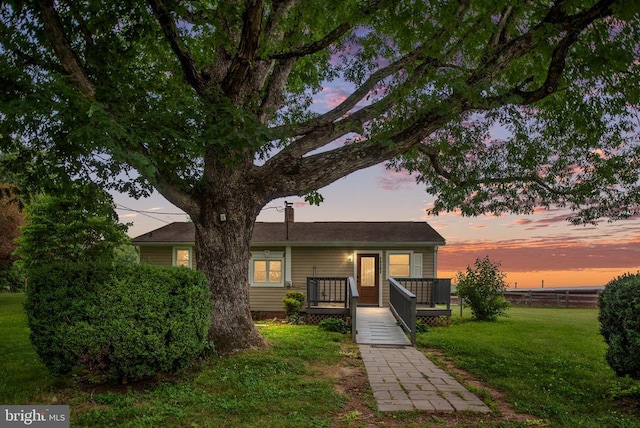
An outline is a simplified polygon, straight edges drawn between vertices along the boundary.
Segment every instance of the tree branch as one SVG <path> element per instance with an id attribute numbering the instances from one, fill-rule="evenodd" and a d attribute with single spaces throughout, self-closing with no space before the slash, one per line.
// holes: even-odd
<path id="1" fill-rule="evenodd" d="M 66 35 L 58 14 L 55 9 L 53 0 L 40 0 L 38 3 L 41 9 L 43 26 L 50 42 L 65 71 L 70 77 L 82 95 L 88 98 L 94 98 L 96 89 L 94 84 L 88 76 L 81 63 L 80 59 L 72 49 L 71 44 Z"/>
<path id="2" fill-rule="evenodd" d="M 258 118 L 261 123 L 266 123 L 271 116 L 279 109 L 282 107 L 284 100 L 283 92 L 287 82 L 287 79 L 292 70 L 295 63 L 295 59 L 288 59 L 286 60 L 278 61 L 274 68 L 268 81 L 264 96 L 263 95 L 258 113 Z"/>
<path id="3" fill-rule="evenodd" d="M 496 48 L 497 46 L 506 42 L 506 30 L 513 18 L 513 6 L 509 5 L 503 9 L 500 20 L 498 23 L 496 31 L 491 39 L 490 46 Z"/>
<path id="4" fill-rule="evenodd" d="M 251 66 L 251 62 L 254 61 L 259 44 L 262 22 L 264 11 L 264 0 L 246 0 L 245 9 L 243 16 L 243 25 L 242 32 L 237 54 L 233 60 L 227 74 L 223 86 L 225 94 L 234 100 L 241 91 L 243 83 Z"/>
<path id="5" fill-rule="evenodd" d="M 317 41 L 301 46 L 296 49 L 286 52 L 273 54 L 268 59 L 276 59 L 280 60 L 282 59 L 299 58 L 305 56 L 311 55 L 328 47 L 353 27 L 350 24 L 344 23 L 337 27 L 321 39 Z"/>
<path id="6" fill-rule="evenodd" d="M 269 15 L 265 27 L 265 36 L 271 41 L 281 41 L 284 35 L 283 30 L 276 31 L 278 22 L 291 10 L 293 6 L 300 2 L 297 0 L 275 0 L 272 5 L 273 9 Z"/>
<path id="7" fill-rule="evenodd" d="M 316 128 L 323 127 L 332 122 L 338 119 L 347 113 L 371 91 L 379 81 L 394 74 L 421 57 L 422 53 L 417 49 L 407 55 L 388 65 L 375 71 L 368 79 L 341 103 L 333 109 L 320 116 L 297 125 L 285 125 L 273 128 L 274 134 L 285 134 L 291 137 L 303 135 L 312 131 Z"/>
<path id="8" fill-rule="evenodd" d="M 558 190 L 548 185 L 541 177 L 534 173 L 527 175 L 514 175 L 498 177 L 486 177 L 480 180 L 462 180 L 454 173 L 444 168 L 437 153 L 424 145 L 416 145 L 417 150 L 429 159 L 430 164 L 437 175 L 452 183 L 457 187 L 462 188 L 468 188 L 480 185 L 495 184 L 504 184 L 520 182 L 526 182 L 536 184 L 552 194 L 559 196 L 565 196 L 569 193 Z"/>
<path id="9" fill-rule="evenodd" d="M 522 105 L 531 104 L 540 100 L 548 96 L 556 91 L 561 80 L 566 64 L 566 56 L 571 46 L 577 39 L 577 33 L 571 32 L 561 40 L 554 50 L 547 72 L 547 76 L 544 83 L 537 90 L 531 91 L 522 91 L 517 88 L 512 93 L 522 98 Z"/>
<path id="10" fill-rule="evenodd" d="M 187 81 L 200 96 L 207 97 L 207 93 L 203 79 L 188 48 L 180 39 L 176 25 L 164 4 L 163 0 L 149 0 L 150 5 L 162 30 L 174 53 L 178 59 L 181 65 Z"/>
<path id="11" fill-rule="evenodd" d="M 503 103 L 510 99 L 517 97 L 521 99 L 520 104 L 526 105 L 534 103 L 556 92 L 566 66 L 566 59 L 571 47 L 578 39 L 580 33 L 597 19 L 609 15 L 611 11 L 612 0 L 603 0 L 598 3 L 588 10 L 573 16 L 567 16 L 561 9 L 562 2 L 555 4 L 545 19 L 545 22 L 551 22 L 562 25 L 566 30 L 565 36 L 560 39 L 552 54 L 544 83 L 537 89 L 529 91 L 524 91 L 517 87 L 497 97 L 489 97 L 490 103 Z"/>
<path id="12" fill-rule="evenodd" d="M 432 111 L 427 114 L 415 117 L 412 125 L 402 129 L 383 140 L 373 139 L 343 146 L 339 148 L 309 156 L 298 158 L 292 158 L 289 154 L 280 158 L 266 168 L 261 168 L 261 174 L 270 177 L 271 185 L 274 189 L 275 197 L 306 194 L 310 190 L 315 190 L 330 184 L 338 179 L 361 169 L 378 164 L 385 160 L 405 153 L 418 144 L 430 134 L 445 124 L 451 118 L 436 111 Z"/>

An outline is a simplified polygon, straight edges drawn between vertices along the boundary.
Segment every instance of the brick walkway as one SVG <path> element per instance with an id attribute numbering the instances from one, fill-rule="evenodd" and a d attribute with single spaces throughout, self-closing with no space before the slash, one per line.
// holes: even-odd
<path id="1" fill-rule="evenodd" d="M 426 411 L 443 412 L 466 411 L 487 413 L 491 410 L 478 398 L 452 377 L 436 366 L 422 353 L 411 346 L 407 338 L 387 308 L 358 308 L 357 329 L 357 340 L 368 376 L 369 382 L 380 411 L 396 411 L 417 409 Z"/>

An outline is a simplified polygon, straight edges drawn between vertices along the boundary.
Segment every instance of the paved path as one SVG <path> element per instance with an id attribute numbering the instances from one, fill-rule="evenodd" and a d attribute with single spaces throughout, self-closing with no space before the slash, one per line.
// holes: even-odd
<path id="1" fill-rule="evenodd" d="M 388 308 L 368 308 L 360 307 L 357 313 L 357 341 L 367 372 L 369 381 L 380 411 L 420 410 L 442 412 L 466 411 L 487 413 L 491 410 L 478 398 L 453 378 L 435 365 L 422 353 L 411 346 L 409 340 L 399 326 Z"/>

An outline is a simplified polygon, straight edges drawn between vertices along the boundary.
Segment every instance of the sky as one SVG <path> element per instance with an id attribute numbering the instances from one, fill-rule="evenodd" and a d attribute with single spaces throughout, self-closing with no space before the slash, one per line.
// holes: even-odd
<path id="1" fill-rule="evenodd" d="M 493 262 L 499 263 L 510 287 L 527 288 L 581 286 L 601 286 L 618 276 L 628 272 L 635 273 L 640 271 L 640 218 L 609 223 L 604 221 L 595 226 L 573 226 L 565 220 L 571 212 L 561 210 L 539 211 L 531 215 L 463 217 L 458 213 L 442 214 L 436 217 L 426 215 L 426 210 L 434 200 L 408 173 L 391 171 L 382 164 L 348 175 L 320 191 L 325 201 L 319 206 L 310 206 L 300 197 L 287 198 L 295 207 L 295 220 L 303 222 L 322 221 L 426 221 L 445 238 L 447 244 L 438 250 L 438 278 L 451 278 L 473 264 L 477 258 L 489 257 Z M 176 208 L 156 193 L 149 199 L 133 200 L 121 195 L 114 196 L 118 206 L 147 212 L 139 213 L 123 209 L 118 210 L 122 222 L 133 222 L 128 234 L 134 237 L 174 221 L 186 221 L 187 217 Z M 320 93 L 315 96 L 311 109 L 319 114 L 330 110 L 346 99 L 353 89 L 349 83 L 338 79 L 325 85 Z M 257 221 L 283 222 L 284 199 L 269 202 Z M 324 150 L 343 144 L 333 141 Z M 494 132 L 502 138 L 499 128 Z"/>
<path id="2" fill-rule="evenodd" d="M 526 215 L 463 217 L 456 212 L 429 217 L 425 211 L 434 200 L 409 174 L 387 170 L 382 164 L 352 174 L 320 190 L 325 200 L 320 206 L 310 206 L 301 197 L 286 198 L 295 205 L 295 222 L 330 221 L 426 221 L 446 239 L 446 245 L 438 249 L 438 278 L 450 278 L 474 264 L 475 260 L 487 256 L 494 262 L 498 262 L 510 287 L 527 288 L 582 286 L 599 286 L 624 273 L 640 271 L 640 219 L 623 220 L 611 223 L 604 221 L 595 226 L 573 226 L 565 220 L 571 212 L 561 210 L 541 211 Z M 134 200 L 122 195 L 114 195 L 117 206 L 146 212 L 140 213 L 119 208 L 120 221 L 133 223 L 129 230 L 130 236 L 134 237 L 174 221 L 186 221 L 188 217 L 176 208 L 156 193 L 151 198 Z M 270 202 L 261 213 L 257 221 L 276 222 L 284 221 L 284 198 Z"/>

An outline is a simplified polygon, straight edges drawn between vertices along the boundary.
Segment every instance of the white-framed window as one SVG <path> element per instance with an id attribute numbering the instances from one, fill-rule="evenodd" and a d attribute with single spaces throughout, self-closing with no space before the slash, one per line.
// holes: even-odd
<path id="1" fill-rule="evenodd" d="M 173 266 L 182 266 L 190 268 L 194 267 L 193 266 L 193 252 L 191 247 L 173 247 Z"/>
<path id="2" fill-rule="evenodd" d="M 390 252 L 388 255 L 388 276 L 393 277 L 410 277 L 412 272 L 411 266 L 412 266 L 412 252 Z"/>
<path id="3" fill-rule="evenodd" d="M 408 250 L 406 251 L 389 251 L 387 254 L 387 276 L 392 277 L 423 277 L 423 262 L 421 253 L 415 253 L 412 251 Z"/>
<path id="4" fill-rule="evenodd" d="M 284 252 L 277 252 L 265 250 L 261 251 L 252 252 L 250 263 L 250 283 L 252 286 L 275 287 L 283 287 L 285 274 L 285 261 Z"/>

